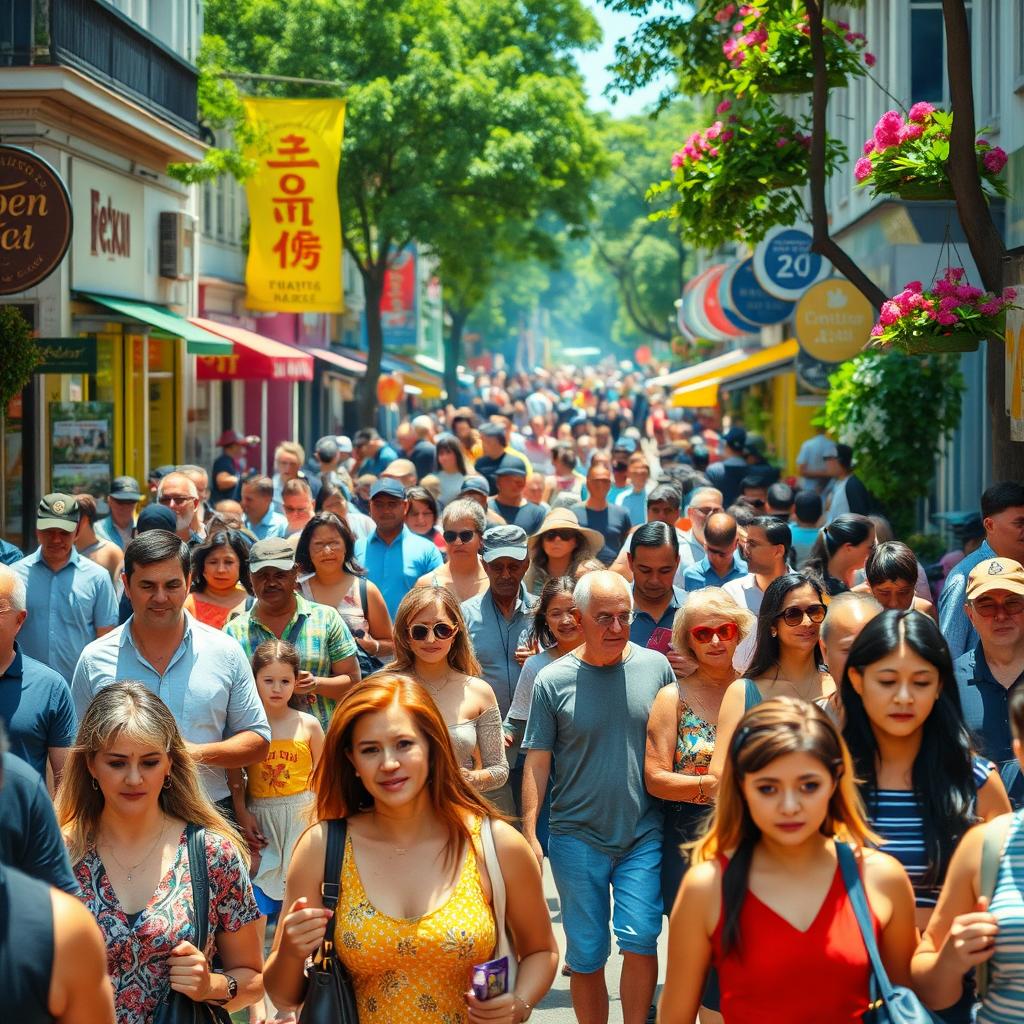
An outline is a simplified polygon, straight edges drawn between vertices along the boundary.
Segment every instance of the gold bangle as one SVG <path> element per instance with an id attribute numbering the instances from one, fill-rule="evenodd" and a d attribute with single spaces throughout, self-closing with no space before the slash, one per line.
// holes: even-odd
<path id="1" fill-rule="evenodd" d="M 708 799 L 703 789 L 704 775 L 698 775 L 698 795 L 701 801 Z"/>
<path id="2" fill-rule="evenodd" d="M 523 1015 L 520 1019 L 521 1024 L 529 1019 L 532 1014 L 533 1007 L 530 1003 L 520 996 L 514 994 L 514 1000 L 515 1000 L 522 1004 L 526 1011 L 524 1017 Z"/>

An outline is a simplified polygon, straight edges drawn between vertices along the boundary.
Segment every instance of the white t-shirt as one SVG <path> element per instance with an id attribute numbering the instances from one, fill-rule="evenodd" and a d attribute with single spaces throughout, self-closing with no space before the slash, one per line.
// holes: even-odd
<path id="1" fill-rule="evenodd" d="M 811 470 L 823 473 L 826 467 L 825 455 L 833 453 L 835 449 L 835 443 L 830 440 L 823 434 L 818 434 L 804 442 L 800 447 L 797 457 L 797 465 L 805 465 Z M 801 486 L 806 489 L 817 490 L 821 487 L 821 481 L 805 477 L 801 477 Z"/>
<path id="2" fill-rule="evenodd" d="M 763 601 L 764 593 L 757 585 L 756 576 L 751 573 L 727 583 L 722 587 L 741 607 L 745 607 L 755 615 L 758 615 Z M 756 627 L 737 647 L 733 660 L 733 666 L 741 673 L 745 673 L 752 659 L 756 644 Z"/>

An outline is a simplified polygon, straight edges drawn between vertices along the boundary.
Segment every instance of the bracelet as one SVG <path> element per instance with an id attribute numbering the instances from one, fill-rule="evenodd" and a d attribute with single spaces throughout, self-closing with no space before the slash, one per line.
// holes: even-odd
<path id="1" fill-rule="evenodd" d="M 533 1006 L 521 996 L 513 994 L 514 1000 L 520 1002 L 525 1009 L 525 1014 L 520 1018 L 520 1022 L 524 1022 L 528 1020 L 532 1014 Z"/>
<path id="2" fill-rule="evenodd" d="M 708 799 L 703 789 L 704 776 L 699 774 L 698 779 L 698 795 L 701 801 Z"/>

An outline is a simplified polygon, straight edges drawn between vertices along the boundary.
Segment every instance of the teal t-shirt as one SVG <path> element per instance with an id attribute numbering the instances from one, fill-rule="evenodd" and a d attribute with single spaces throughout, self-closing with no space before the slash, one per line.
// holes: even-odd
<path id="1" fill-rule="evenodd" d="M 648 718 L 658 690 L 675 681 L 671 667 L 663 654 L 629 643 L 624 660 L 611 666 L 595 667 L 570 654 L 543 668 L 536 678 L 523 748 L 552 751 L 555 763 L 550 820 L 551 834 L 572 834 L 611 856 L 620 855 L 638 843 L 661 835 L 661 812 L 656 802 L 648 795 L 644 783 L 644 761 Z"/>

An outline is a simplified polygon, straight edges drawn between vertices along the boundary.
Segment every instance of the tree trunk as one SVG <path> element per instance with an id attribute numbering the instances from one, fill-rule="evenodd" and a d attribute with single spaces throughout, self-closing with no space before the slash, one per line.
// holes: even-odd
<path id="1" fill-rule="evenodd" d="M 381 316 L 381 304 L 386 266 L 371 262 L 362 274 L 365 296 L 365 312 L 367 327 L 367 367 L 365 376 L 360 386 L 358 395 L 359 425 L 365 427 L 377 425 L 377 383 L 380 375 L 383 350 L 383 336 Z"/>
<path id="2" fill-rule="evenodd" d="M 823 32 L 823 0 L 806 0 L 806 10 L 809 18 L 810 40 L 814 70 L 812 101 L 812 131 L 808 180 L 811 202 L 813 241 L 811 249 L 830 261 L 837 271 L 845 276 L 877 310 L 888 297 L 857 265 L 852 259 L 830 235 L 829 218 L 825 192 L 827 180 L 826 170 L 827 110 L 829 90 Z"/>
<path id="3" fill-rule="evenodd" d="M 459 393 L 458 367 L 462 355 L 461 342 L 464 328 L 469 316 L 469 310 L 448 308 L 451 321 L 451 328 L 445 340 L 444 359 L 444 379 L 449 403 L 455 406 L 459 405 L 458 397 Z"/>
<path id="4" fill-rule="evenodd" d="M 996 226 L 981 185 L 975 149 L 976 124 L 974 110 L 971 46 L 968 17 L 963 0 L 942 0 L 946 36 L 947 68 L 953 117 L 948 172 L 956 200 L 958 215 L 984 287 L 997 293 L 1003 288 L 1003 262 L 1006 252 L 1004 241 Z M 1024 480 L 1024 444 L 1010 440 L 1010 421 L 1005 409 L 1005 343 L 998 339 L 989 339 L 986 351 L 986 390 L 992 442 L 992 471 L 994 480 Z"/>

